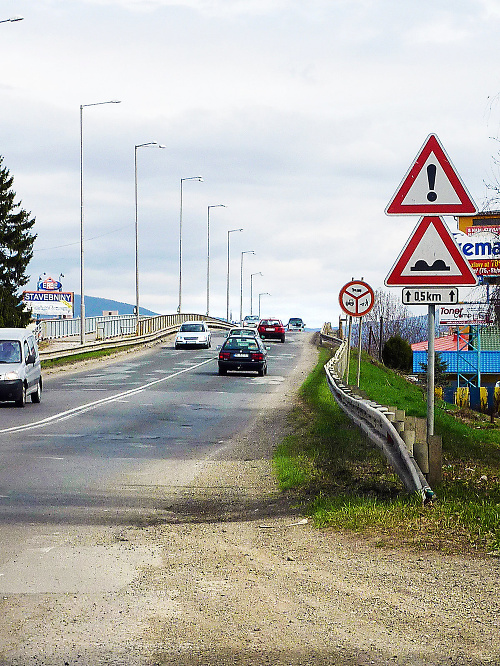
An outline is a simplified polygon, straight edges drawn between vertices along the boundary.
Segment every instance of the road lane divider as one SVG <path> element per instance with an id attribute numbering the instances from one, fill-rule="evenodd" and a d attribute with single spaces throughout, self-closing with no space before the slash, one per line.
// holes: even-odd
<path id="1" fill-rule="evenodd" d="M 65 420 L 86 412 L 108 403 L 121 400 L 125 397 L 131 396 L 141 392 L 161 383 L 209 363 L 215 360 L 213 357 L 193 365 L 156 380 L 151 381 L 141 386 L 126 390 L 111 396 L 78 406 L 32 423 L 15 426 L 0 430 L 0 434 L 20 432 L 41 427 Z"/>

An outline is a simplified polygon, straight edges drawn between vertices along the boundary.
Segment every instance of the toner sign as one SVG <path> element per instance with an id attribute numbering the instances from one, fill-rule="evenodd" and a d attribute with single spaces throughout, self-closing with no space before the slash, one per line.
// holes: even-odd
<path id="1" fill-rule="evenodd" d="M 73 292 L 30 291 L 29 291 L 23 293 L 23 299 L 26 309 L 31 310 L 33 315 L 52 316 L 60 316 L 73 317 L 74 296 Z"/>
<path id="2" fill-rule="evenodd" d="M 490 317 L 487 304 L 459 304 L 455 306 L 444 306 L 440 307 L 439 322 L 442 325 L 454 326 L 477 325 L 490 323 Z"/>

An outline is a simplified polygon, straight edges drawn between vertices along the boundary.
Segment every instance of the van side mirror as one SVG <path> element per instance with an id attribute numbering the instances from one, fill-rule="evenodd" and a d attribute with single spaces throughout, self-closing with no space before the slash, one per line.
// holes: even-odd
<path id="1" fill-rule="evenodd" d="M 27 358 L 26 361 L 27 364 L 35 364 L 36 358 L 35 354 L 34 353 L 30 353 Z"/>

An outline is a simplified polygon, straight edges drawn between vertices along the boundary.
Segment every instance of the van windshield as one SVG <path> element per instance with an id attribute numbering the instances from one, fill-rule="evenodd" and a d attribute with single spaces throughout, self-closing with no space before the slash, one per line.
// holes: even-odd
<path id="1" fill-rule="evenodd" d="M 20 363 L 22 359 L 21 354 L 21 346 L 19 341 L 13 340 L 0 341 L 0 363 Z"/>

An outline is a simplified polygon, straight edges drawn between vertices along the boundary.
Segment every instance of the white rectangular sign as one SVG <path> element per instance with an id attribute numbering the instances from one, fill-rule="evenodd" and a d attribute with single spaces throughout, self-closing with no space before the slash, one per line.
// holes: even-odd
<path id="1" fill-rule="evenodd" d="M 486 324 L 490 323 L 491 316 L 489 313 L 489 308 L 488 304 L 462 304 L 445 306 L 440 307 L 439 316 L 439 321 L 440 325 L 459 326 L 473 324 Z"/>
<path id="2" fill-rule="evenodd" d="M 70 292 L 34 291 L 28 291 L 23 293 L 23 301 L 26 309 L 31 310 L 33 315 L 52 316 L 60 316 L 73 317 L 74 293 Z"/>
<path id="3" fill-rule="evenodd" d="M 433 304 L 437 305 L 446 304 L 457 304 L 459 300 L 459 292 L 458 288 L 452 287 L 430 288 L 404 288 L 402 291 L 402 302 L 406 305 L 428 305 Z"/>

